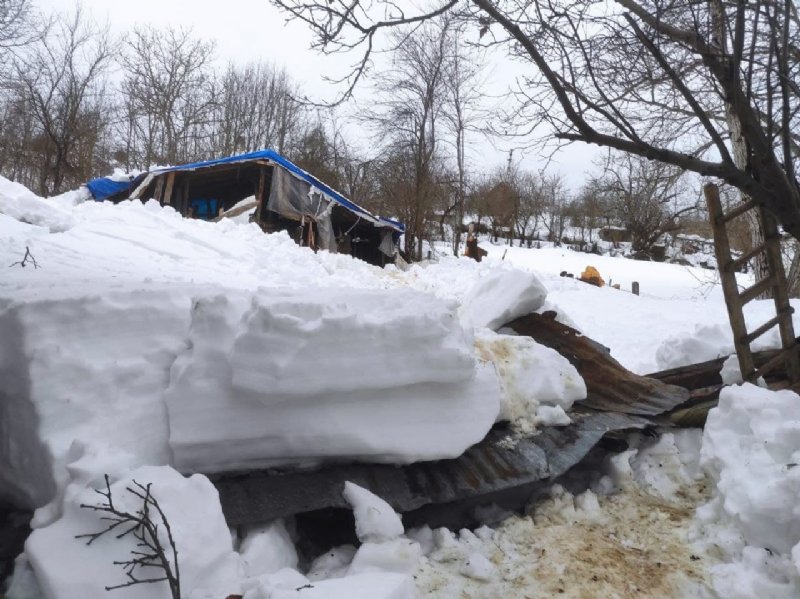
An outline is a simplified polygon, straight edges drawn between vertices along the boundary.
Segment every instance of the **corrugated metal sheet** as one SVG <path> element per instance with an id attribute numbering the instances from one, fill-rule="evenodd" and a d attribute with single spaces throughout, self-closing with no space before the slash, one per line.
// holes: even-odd
<path id="1" fill-rule="evenodd" d="M 554 311 L 541 314 L 530 314 L 519 318 L 505 325 L 521 335 L 529 336 L 536 341 L 557 351 L 574 365 L 585 381 L 588 396 L 580 405 L 598 410 L 648 416 L 656 416 L 669 411 L 688 400 L 690 395 L 688 389 L 632 373 L 612 357 L 606 348 L 588 337 L 582 335 L 576 330 L 556 321 Z"/>
<path id="2" fill-rule="evenodd" d="M 508 442 L 509 431 L 501 428 L 493 429 L 484 441 L 474 446 L 459 458 L 401 466 L 364 464 L 328 465 L 319 470 L 308 472 L 258 472 L 218 477 L 213 481 L 219 492 L 222 507 L 229 525 L 234 526 L 261 522 L 327 507 L 348 507 L 342 496 L 344 482 L 349 480 L 367 488 L 386 500 L 398 511 L 407 512 L 432 503 L 446 503 L 521 486 L 557 477 L 576 464 L 610 431 L 646 427 L 650 422 L 646 419 L 632 415 L 586 411 L 572 413 L 573 422 L 570 426 L 545 429 L 539 435 L 520 439 L 513 445 Z"/>

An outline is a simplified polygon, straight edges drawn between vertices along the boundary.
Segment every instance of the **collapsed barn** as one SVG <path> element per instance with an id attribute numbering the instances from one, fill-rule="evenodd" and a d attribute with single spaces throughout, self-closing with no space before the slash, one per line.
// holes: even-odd
<path id="1" fill-rule="evenodd" d="M 101 178 L 90 181 L 87 186 L 95 200 L 117 202 L 129 199 L 156 199 L 163 205 L 170 205 L 185 217 L 211 220 L 252 210 L 251 220 L 259 225 L 265 232 L 286 231 L 302 246 L 347 254 L 379 266 L 394 262 L 400 237 L 405 229 L 401 223 L 377 216 L 348 199 L 273 150 L 261 150 L 245 154 L 178 166 L 153 169 L 132 179 Z"/>

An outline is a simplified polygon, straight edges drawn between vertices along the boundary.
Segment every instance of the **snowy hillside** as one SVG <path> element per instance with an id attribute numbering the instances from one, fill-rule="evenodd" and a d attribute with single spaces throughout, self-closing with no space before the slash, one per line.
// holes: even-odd
<path id="1" fill-rule="evenodd" d="M 490 256 L 482 263 L 451 257 L 401 270 L 377 268 L 351 258 L 298 247 L 285 233 L 265 235 L 255 224 L 188 220 L 154 202 L 95 203 L 79 191 L 46 200 L 0 178 L 0 365 L 0 498 L 22 508 L 37 508 L 31 534 L 7 595 L 22 599 L 38 588 L 46 598 L 106 597 L 103 587 L 120 582 L 124 573 L 109 559 L 134 547 L 132 538 L 102 537 L 88 547 L 73 537 L 103 528 L 98 516 L 79 505 L 96 502 L 106 474 L 120 505 L 136 509 L 126 487 L 148 481 L 173 526 L 181 557 L 182 596 L 198 598 L 240 593 L 249 599 L 276 597 L 448 597 L 547 596 L 796 597 L 800 591 L 800 515 L 793 499 L 800 490 L 800 397 L 747 386 L 726 389 L 705 430 L 630 439 L 633 448 L 580 477 L 582 483 L 557 485 L 524 516 L 489 517 L 478 530 L 408 529 L 384 501 L 353 485 L 343 491 L 354 512 L 359 546 L 339 546 L 309 562 L 298 558 L 291 522 L 266 523 L 231 539 L 213 486 L 200 474 L 276 466 L 307 467 L 334 459 L 401 464 L 459 456 L 502 420 L 525 432 L 569 422 L 569 410 L 587 394 L 576 368 L 552 349 L 496 329 L 517 316 L 548 309 L 606 347 L 624 365 L 639 374 L 727 355 L 733 348 L 721 293 L 710 270 L 589 255 L 556 248 L 533 250 L 485 244 Z M 622 289 L 599 288 L 559 275 L 563 270 L 577 275 L 589 264 Z M 170 597 L 166 582 L 115 590 L 115 597 Z M 770 303 L 752 302 L 746 315 L 752 326 L 769 318 Z M 613 561 L 587 556 L 586 539 L 594 539 Z M 613 568 L 641 558 L 632 583 Z M 763 337 L 756 349 L 777 345 L 777 333 Z M 643 575 L 657 561 L 670 574 Z M 640 282 L 641 296 L 630 294 L 631 282 Z"/>

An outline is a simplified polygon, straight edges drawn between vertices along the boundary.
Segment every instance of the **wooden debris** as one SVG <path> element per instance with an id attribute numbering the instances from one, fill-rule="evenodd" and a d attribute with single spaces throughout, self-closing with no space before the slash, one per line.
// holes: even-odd
<path id="1" fill-rule="evenodd" d="M 212 222 L 218 222 L 225 218 L 229 218 L 237 216 L 242 214 L 252 209 L 257 208 L 258 204 L 256 200 L 231 209 L 226 212 L 223 212 L 212 220 Z"/>

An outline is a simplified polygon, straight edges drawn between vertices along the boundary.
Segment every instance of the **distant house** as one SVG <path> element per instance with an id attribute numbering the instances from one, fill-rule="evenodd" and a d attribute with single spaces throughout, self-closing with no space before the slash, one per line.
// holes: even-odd
<path id="1" fill-rule="evenodd" d="M 599 237 L 603 241 L 614 243 L 631 242 L 631 234 L 625 227 L 613 226 L 609 225 L 601 228 L 598 232 Z"/>
<path id="2" fill-rule="evenodd" d="M 301 245 L 316 249 L 325 249 L 334 253 L 346 253 L 379 266 L 394 261 L 399 239 L 405 229 L 401 223 L 374 215 L 356 204 L 272 150 L 263 150 L 245 154 L 178 166 L 153 169 L 130 179 L 99 178 L 88 182 L 87 186 L 94 199 L 117 202 L 127 199 L 156 199 L 163 205 L 169 205 L 186 217 L 208 220 L 216 220 L 235 207 L 253 212 L 251 219 L 267 232 L 286 230 Z"/>

